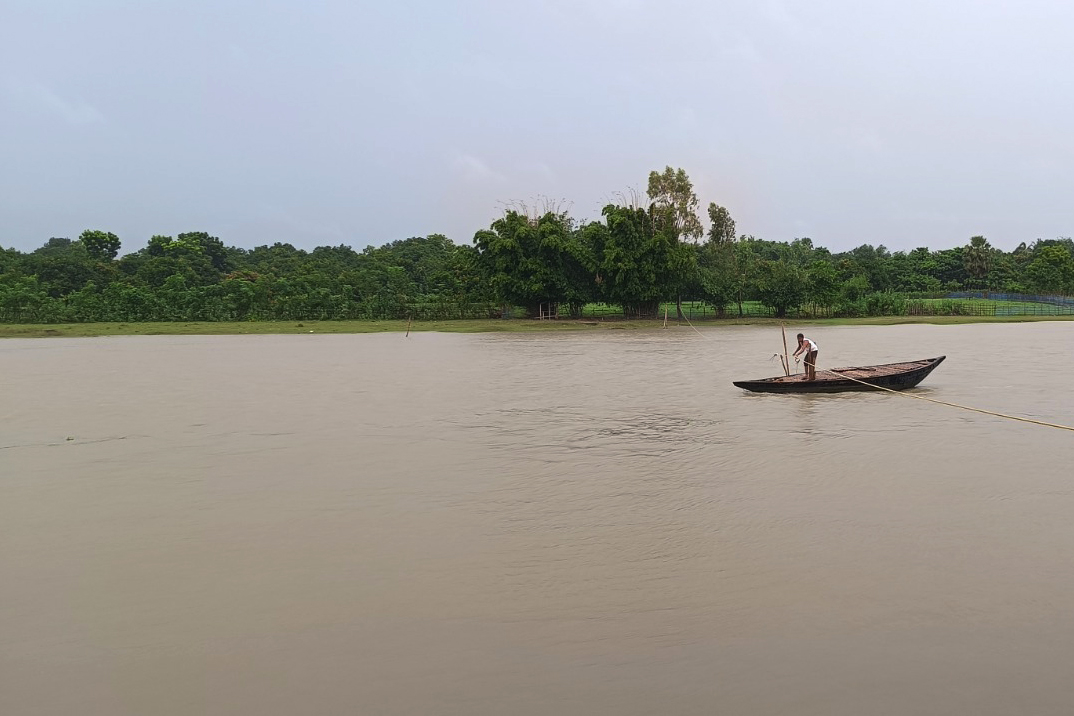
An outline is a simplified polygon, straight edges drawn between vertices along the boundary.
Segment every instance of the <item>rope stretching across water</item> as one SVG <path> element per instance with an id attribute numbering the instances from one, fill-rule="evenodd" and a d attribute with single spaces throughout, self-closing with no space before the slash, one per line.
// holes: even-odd
<path id="1" fill-rule="evenodd" d="M 1060 429 L 1074 431 L 1074 427 L 1012 415 L 997 412 L 948 402 L 904 392 L 877 385 L 853 378 L 838 371 L 829 369 L 827 372 L 837 375 L 842 378 L 863 384 L 876 389 L 886 391 L 904 397 L 917 399 L 947 406 L 1007 419 Z"/>
<path id="2" fill-rule="evenodd" d="M 892 393 L 902 397 L 911 398 L 1001 418 L 1054 428 L 1074 432 L 1074 427 L 1060 424 L 1054 423 L 977 408 L 912 394 L 872 384 L 846 375 L 834 370 L 826 371 L 841 377 L 876 389 Z M 693 330 L 704 338 L 709 338 L 695 328 L 684 315 L 682 317 Z"/>

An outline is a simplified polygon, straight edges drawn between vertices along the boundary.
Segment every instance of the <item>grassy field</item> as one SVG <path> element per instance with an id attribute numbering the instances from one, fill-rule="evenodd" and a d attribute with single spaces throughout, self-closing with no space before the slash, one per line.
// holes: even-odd
<path id="1" fill-rule="evenodd" d="M 968 299 L 911 299 L 911 303 L 931 304 L 936 306 L 951 305 L 957 305 L 969 313 L 992 314 L 999 316 L 1064 316 L 1072 313 L 1071 307 L 1047 303 L 1020 301 L 1012 301 L 977 298 Z"/>
<path id="2" fill-rule="evenodd" d="M 407 321 L 230 322 L 118 323 L 48 324 L 0 324 L 0 338 L 85 337 L 148 335 L 339 334 L 398 332 L 407 331 Z M 519 319 L 505 320 L 492 319 L 413 322 L 411 332 L 430 331 L 462 333 L 609 330 L 635 330 L 661 328 L 663 320 L 606 320 L 592 319 L 545 321 Z M 894 316 L 890 317 L 788 320 L 790 326 L 933 324 L 945 325 L 973 323 L 1004 323 L 1049 320 L 1074 320 L 1074 316 Z M 738 325 L 780 325 L 777 319 L 745 317 L 703 321 L 691 320 L 691 324 L 703 330 Z M 689 324 L 669 318 L 668 327 L 690 330 Z"/>
<path id="3" fill-rule="evenodd" d="M 582 318 L 621 318 L 623 314 L 620 306 L 600 303 L 586 304 L 582 312 Z M 691 320 L 697 319 L 715 318 L 716 312 L 712 307 L 700 301 L 682 301 L 683 312 L 689 316 Z M 770 311 L 757 301 L 744 301 L 742 306 L 745 317 L 755 316 L 760 317 L 767 315 Z M 658 313 L 662 318 L 666 311 L 668 318 L 676 316 L 676 302 L 664 302 L 659 305 Z M 726 316 L 737 315 L 738 309 L 738 303 L 726 307 Z"/>
<path id="4" fill-rule="evenodd" d="M 909 299 L 908 303 L 929 308 L 928 313 L 958 314 L 968 316 L 1023 316 L 1027 317 L 1042 316 L 1066 316 L 1074 313 L 1071 306 L 1034 302 L 987 299 Z M 583 308 L 583 318 L 614 318 L 622 316 L 621 308 L 613 305 L 594 303 Z M 701 302 L 684 301 L 682 305 L 684 311 L 691 320 L 716 319 L 716 313 L 711 307 Z M 771 316 L 771 309 L 756 301 L 744 301 L 742 305 L 743 317 L 752 321 Z M 676 307 L 674 302 L 660 303 L 659 312 L 661 317 L 667 312 L 668 317 L 675 317 Z M 739 309 L 737 302 L 726 306 L 726 317 L 737 317 Z"/>

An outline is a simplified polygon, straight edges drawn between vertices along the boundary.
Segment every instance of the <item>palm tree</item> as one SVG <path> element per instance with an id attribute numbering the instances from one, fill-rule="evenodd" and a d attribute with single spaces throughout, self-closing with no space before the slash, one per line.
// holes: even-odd
<path id="1" fill-rule="evenodd" d="M 990 268 L 993 249 L 985 237 L 981 236 L 974 236 L 963 250 L 964 265 L 967 273 L 979 282 L 987 278 Z M 988 295 L 988 287 L 986 282 L 984 295 Z"/>

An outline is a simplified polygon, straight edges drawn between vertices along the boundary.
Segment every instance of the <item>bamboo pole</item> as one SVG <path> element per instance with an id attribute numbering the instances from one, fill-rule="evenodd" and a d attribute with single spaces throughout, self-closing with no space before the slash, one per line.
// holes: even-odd
<path id="1" fill-rule="evenodd" d="M 667 328 L 668 312 L 668 308 L 666 304 L 665 307 L 665 314 L 664 318 L 663 327 L 665 329 Z"/>
<path id="2" fill-rule="evenodd" d="M 789 362 L 789 355 L 788 351 L 785 327 L 785 323 L 781 322 L 781 327 L 783 336 L 784 352 L 784 364 L 785 374 L 790 377 Z"/>
<path id="3" fill-rule="evenodd" d="M 408 316 L 408 323 L 405 337 L 409 337 L 410 327 L 411 329 L 412 316 Z"/>

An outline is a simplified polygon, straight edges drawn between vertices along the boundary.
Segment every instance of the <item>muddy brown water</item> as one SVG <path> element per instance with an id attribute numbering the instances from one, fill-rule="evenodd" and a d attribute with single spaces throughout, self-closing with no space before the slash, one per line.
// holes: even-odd
<path id="1" fill-rule="evenodd" d="M 1074 433 L 1010 422 L 886 394 L 779 396 L 746 394 L 730 381 L 777 374 L 778 329 L 730 327 L 546 334 L 169 337 L 0 341 L 0 713 L 16 715 L 359 714 L 1068 714 L 1074 703 Z M 918 394 L 1074 425 L 1074 322 L 1009 325 L 828 327 L 807 331 L 819 343 L 821 368 L 948 355 Z"/>

